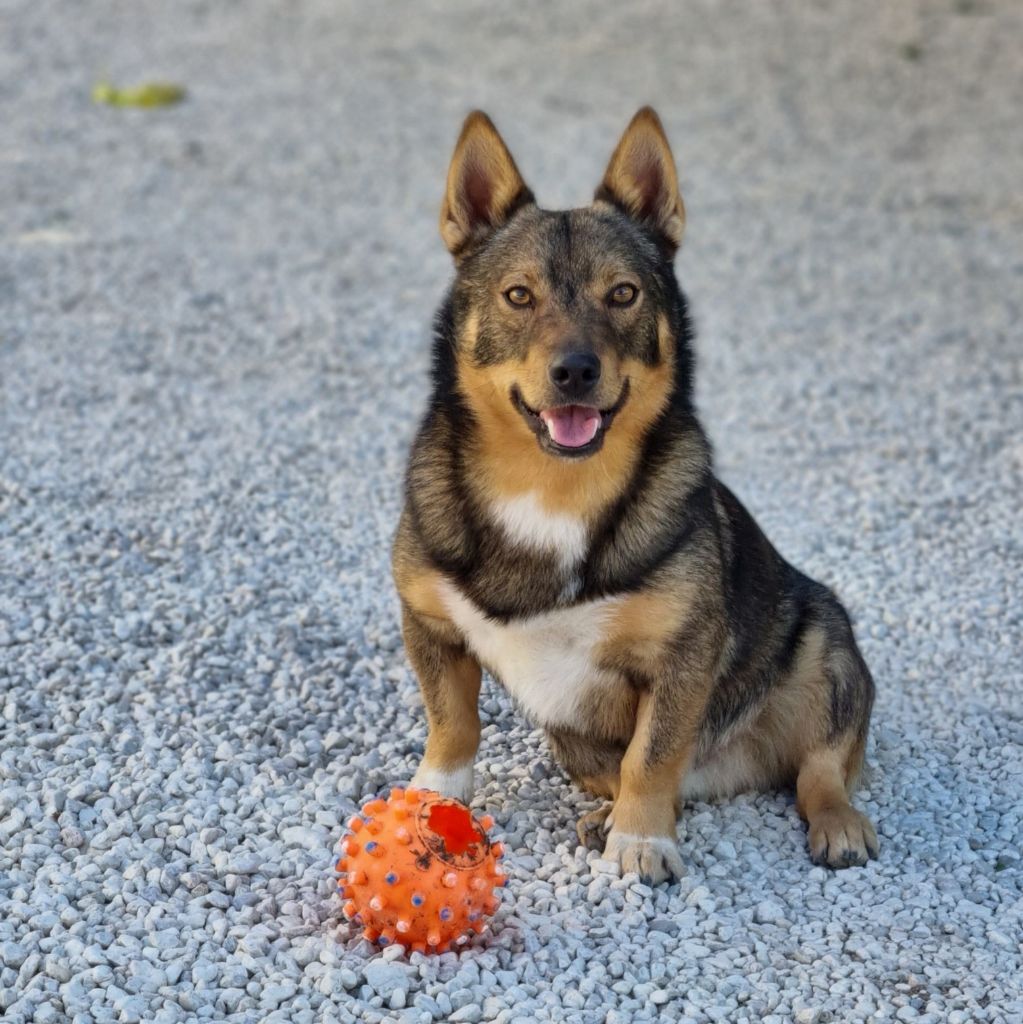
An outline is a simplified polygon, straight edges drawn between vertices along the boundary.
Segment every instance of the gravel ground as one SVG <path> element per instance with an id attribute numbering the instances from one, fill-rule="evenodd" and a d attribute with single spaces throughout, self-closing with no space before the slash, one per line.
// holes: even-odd
<path id="1" fill-rule="evenodd" d="M 1021 1022 L 1021 981 L 1021 600 L 1023 177 L 1023 8 L 1010 0 L 921 0 L 868 8 L 849 2 L 578 4 L 555 11 L 536 0 L 505 9 L 418 2 L 393 15 L 336 0 L 85 4 L 0 0 L 0 1007 L 5 1022 L 345 1021 L 456 1022 L 826 1021 Z M 837 875 L 809 865 L 791 795 L 770 793 L 688 808 L 681 831 L 687 877 L 652 891 L 575 848 L 573 820 L 592 805 L 569 785 L 502 693 L 488 682 L 476 806 L 496 816 L 512 878 L 492 931 L 460 954 L 427 958 L 371 949 L 341 920 L 331 867 L 342 821 L 358 802 L 413 772 L 425 738 L 416 687 L 402 653 L 387 559 L 406 447 L 425 396 L 429 317 L 450 270 L 435 224 L 443 177 L 461 116 L 474 104 L 491 111 L 541 198 L 553 205 L 585 202 L 627 118 L 646 100 L 658 105 L 677 149 L 691 221 L 679 266 L 699 323 L 700 405 L 719 450 L 720 468 L 789 558 L 834 586 L 852 608 L 879 690 L 869 779 L 858 800 L 879 826 L 881 860 Z M 119 83 L 170 77 L 191 90 L 181 107 L 146 112 L 92 106 L 88 90 L 106 72 Z"/>

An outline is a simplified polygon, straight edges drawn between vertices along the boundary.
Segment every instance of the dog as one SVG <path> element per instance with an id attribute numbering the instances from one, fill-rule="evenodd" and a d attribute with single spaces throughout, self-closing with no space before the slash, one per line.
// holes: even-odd
<path id="1" fill-rule="evenodd" d="M 546 736 L 553 755 L 575 782 L 608 802 L 578 822 L 579 840 L 654 884 L 683 874 L 675 826 L 685 801 L 724 798 L 746 790 L 794 786 L 813 861 L 835 868 L 864 864 L 879 853 L 875 828 L 849 801 L 862 765 L 875 688 L 844 609 L 830 590 L 797 571 L 778 554 L 738 499 L 713 474 L 711 448 L 693 407 L 692 328 L 672 264 L 686 223 L 674 159 L 657 113 L 647 106 L 637 113 L 618 143 L 591 206 L 562 212 L 540 209 L 491 119 L 477 110 L 466 119 L 448 173 L 439 231 L 455 262 L 456 277 L 436 317 L 430 403 L 411 450 L 393 560 L 406 650 L 419 682 L 428 722 L 428 742 L 412 784 L 469 801 L 480 731 L 478 703 L 483 668 L 501 682 Z"/>

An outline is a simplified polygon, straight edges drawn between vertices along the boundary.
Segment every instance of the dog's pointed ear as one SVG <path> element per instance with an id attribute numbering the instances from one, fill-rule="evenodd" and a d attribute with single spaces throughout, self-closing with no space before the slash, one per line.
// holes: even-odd
<path id="1" fill-rule="evenodd" d="M 465 121 L 450 164 L 440 222 L 440 231 L 445 244 L 456 258 L 472 243 L 504 224 L 517 209 L 533 201 L 533 196 L 523 180 L 507 147 L 488 116 L 481 111 L 473 111 Z"/>
<path id="2" fill-rule="evenodd" d="M 647 106 L 638 111 L 623 134 L 611 158 L 602 182 L 595 195 L 595 200 L 610 202 L 654 232 L 674 253 L 681 241 L 685 222 L 684 206 L 679 190 L 675 162 L 659 117 L 651 107 Z"/>

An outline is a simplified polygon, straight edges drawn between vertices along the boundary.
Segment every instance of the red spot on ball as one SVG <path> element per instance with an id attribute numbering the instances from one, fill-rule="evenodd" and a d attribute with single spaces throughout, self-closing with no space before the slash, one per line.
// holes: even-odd
<path id="1" fill-rule="evenodd" d="M 470 813 L 465 807 L 454 803 L 436 803 L 429 809 L 428 826 L 432 831 L 443 838 L 447 854 L 456 856 L 465 853 L 471 845 L 479 843 L 481 837 L 474 824 Z"/>

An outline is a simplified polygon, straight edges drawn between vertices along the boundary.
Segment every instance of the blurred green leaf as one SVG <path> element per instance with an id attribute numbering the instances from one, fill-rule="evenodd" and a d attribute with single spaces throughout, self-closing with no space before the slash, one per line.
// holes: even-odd
<path id="1" fill-rule="evenodd" d="M 132 87 L 118 88 L 107 82 L 100 82 L 93 87 L 92 96 L 93 102 L 120 107 L 140 107 L 147 108 L 167 106 L 181 102 L 186 94 L 185 87 L 172 83 L 151 82 Z"/>

